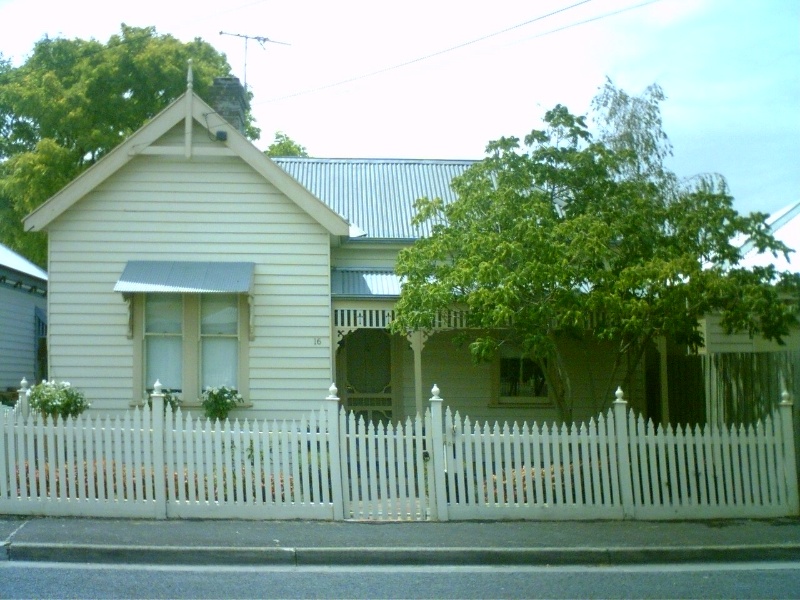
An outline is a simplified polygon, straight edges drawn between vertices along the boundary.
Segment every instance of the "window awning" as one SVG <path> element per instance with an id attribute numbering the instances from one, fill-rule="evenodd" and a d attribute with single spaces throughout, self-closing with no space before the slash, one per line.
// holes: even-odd
<path id="1" fill-rule="evenodd" d="M 254 263 L 244 262 L 192 262 L 170 261 L 129 261 L 114 288 L 114 292 L 131 293 L 251 293 L 253 284 Z"/>

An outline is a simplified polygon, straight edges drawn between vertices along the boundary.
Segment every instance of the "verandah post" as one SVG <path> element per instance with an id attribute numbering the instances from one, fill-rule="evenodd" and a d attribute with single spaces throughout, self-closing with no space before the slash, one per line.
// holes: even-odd
<path id="1" fill-rule="evenodd" d="M 449 520 L 446 492 L 446 468 L 443 433 L 442 404 L 442 399 L 439 395 L 440 390 L 435 383 L 431 391 L 432 395 L 429 401 L 431 413 L 431 431 L 427 437 L 431 442 L 432 446 L 430 450 L 432 458 L 431 472 L 433 476 L 433 486 L 436 512 L 436 516 L 439 521 L 445 521 Z"/>
<path id="2" fill-rule="evenodd" d="M 339 426 L 339 399 L 337 386 L 332 383 L 329 389 L 329 394 L 325 399 L 325 405 L 328 434 L 328 444 L 331 491 L 331 500 L 333 508 L 333 520 L 344 520 L 344 512 L 342 468 L 342 447 Z"/>
<path id="3" fill-rule="evenodd" d="M 790 395 L 788 391 L 784 390 L 779 408 L 781 422 L 785 477 L 787 493 L 787 507 L 789 511 L 789 515 L 797 515 L 800 510 L 800 500 L 798 496 L 797 459 L 795 448 L 793 421 L 793 403 Z"/>
<path id="4" fill-rule="evenodd" d="M 617 450 L 617 463 L 620 499 L 622 504 L 623 518 L 634 518 L 634 508 L 629 440 L 627 416 L 627 406 L 622 389 L 618 387 L 615 393 L 615 399 L 613 403 L 614 438 Z"/>
<path id="5" fill-rule="evenodd" d="M 158 379 L 154 385 L 154 390 L 151 396 L 151 414 L 153 453 L 155 509 L 155 519 L 166 519 L 167 513 L 165 460 L 164 451 L 164 395 L 162 391 L 162 385 Z"/>

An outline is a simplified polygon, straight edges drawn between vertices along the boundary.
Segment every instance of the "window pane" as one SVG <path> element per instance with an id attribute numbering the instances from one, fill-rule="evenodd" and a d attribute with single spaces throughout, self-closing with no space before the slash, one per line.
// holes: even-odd
<path id="1" fill-rule="evenodd" d="M 520 360 L 517 358 L 502 358 L 500 361 L 500 396 L 517 396 L 519 392 L 519 378 Z"/>
<path id="2" fill-rule="evenodd" d="M 148 294 L 146 297 L 145 308 L 145 333 L 161 333 L 180 334 L 182 331 L 182 299 L 180 295 L 174 294 Z"/>
<path id="3" fill-rule="evenodd" d="M 547 397 L 547 389 L 543 372 L 537 364 L 528 358 L 500 358 L 500 397 Z"/>
<path id="4" fill-rule="evenodd" d="M 520 384 L 520 396 L 533 397 L 547 396 L 544 374 L 539 366 L 530 359 L 525 358 L 522 361 L 521 367 L 522 373 Z"/>
<path id="5" fill-rule="evenodd" d="M 203 391 L 208 387 L 216 387 L 225 386 L 237 388 L 238 356 L 238 340 L 234 338 L 204 338 L 202 342 L 202 377 L 201 385 Z"/>
<path id="6" fill-rule="evenodd" d="M 147 336 L 146 341 L 146 373 L 145 388 L 150 389 L 158 378 L 164 388 L 178 390 L 182 389 L 182 338 L 178 336 Z"/>
<path id="7" fill-rule="evenodd" d="M 201 317 L 201 334 L 206 335 L 236 335 L 238 332 L 238 299 L 236 295 L 222 294 L 217 295 L 208 295 L 202 297 Z"/>

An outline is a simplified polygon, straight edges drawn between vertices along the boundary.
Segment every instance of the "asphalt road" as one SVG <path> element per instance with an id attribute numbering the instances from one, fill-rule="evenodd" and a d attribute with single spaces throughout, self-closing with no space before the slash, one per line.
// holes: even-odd
<path id="1" fill-rule="evenodd" d="M 391 598 L 777 598 L 800 598 L 800 562 L 783 562 L 622 566 L 516 567 L 319 567 L 205 567 L 6 562 L 0 564 L 0 598 Z"/>

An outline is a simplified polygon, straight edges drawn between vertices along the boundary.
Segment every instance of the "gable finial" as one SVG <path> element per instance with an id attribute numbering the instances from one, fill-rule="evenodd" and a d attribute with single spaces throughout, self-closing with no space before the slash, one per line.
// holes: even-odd
<path id="1" fill-rule="evenodd" d="M 192 59 L 188 59 L 188 63 L 187 84 L 187 90 L 192 90 L 193 86 L 193 84 Z"/>

